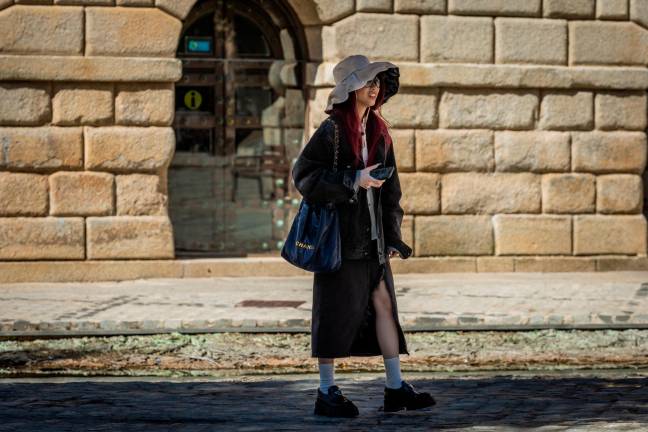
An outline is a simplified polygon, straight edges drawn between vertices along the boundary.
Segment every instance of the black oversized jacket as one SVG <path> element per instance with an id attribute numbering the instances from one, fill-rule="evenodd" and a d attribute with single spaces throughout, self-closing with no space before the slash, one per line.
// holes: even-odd
<path id="1" fill-rule="evenodd" d="M 363 164 L 358 168 L 353 167 L 354 155 L 345 135 L 341 123 L 338 123 L 339 137 L 339 148 L 337 172 L 333 173 L 334 147 L 334 125 L 335 117 L 329 116 L 320 125 L 301 152 L 292 169 L 292 175 L 296 188 L 307 202 L 317 204 L 332 202 L 336 204 L 340 220 L 342 258 L 351 259 L 367 258 L 371 249 L 371 225 L 367 200 L 367 194 L 365 188 L 354 188 L 357 169 L 365 168 Z M 378 142 L 376 162 L 381 162 L 383 166 L 394 166 L 394 173 L 380 188 L 374 188 L 374 207 L 377 225 L 379 263 L 384 263 L 386 259 L 386 249 L 390 246 L 397 250 L 406 258 L 412 251 L 401 239 L 401 228 L 403 210 L 399 203 L 401 196 L 400 184 L 396 167 L 393 145 L 385 155 L 385 140 L 389 138 L 382 134 Z"/>

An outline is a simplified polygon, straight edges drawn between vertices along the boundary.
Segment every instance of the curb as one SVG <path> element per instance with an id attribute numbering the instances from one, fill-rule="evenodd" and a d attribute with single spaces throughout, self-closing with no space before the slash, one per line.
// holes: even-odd
<path id="1" fill-rule="evenodd" d="M 229 333 L 310 333 L 310 328 L 301 326 L 288 326 L 284 327 L 270 326 L 247 326 L 231 327 L 170 328 L 133 329 L 113 330 L 93 330 L 23 331 L 6 331 L 0 332 L 0 338 L 33 337 L 57 338 L 78 337 L 129 336 L 180 333 L 184 334 Z M 450 325 L 403 325 L 403 332 L 430 332 L 453 331 L 515 331 L 558 330 L 622 330 L 635 329 L 639 330 L 648 329 L 648 323 L 620 323 L 616 324 L 564 324 L 522 325 L 498 324 Z"/>

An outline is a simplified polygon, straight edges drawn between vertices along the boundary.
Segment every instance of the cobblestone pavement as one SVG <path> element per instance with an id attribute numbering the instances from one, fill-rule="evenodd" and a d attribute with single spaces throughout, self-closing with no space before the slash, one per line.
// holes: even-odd
<path id="1" fill-rule="evenodd" d="M 87 283 L 36 283 L 0 284 L 0 335 L 115 334 L 180 331 L 186 332 L 236 331 L 309 331 L 312 300 L 312 277 L 273 277 L 166 279 Z M 475 273 L 409 274 L 395 275 L 399 315 L 405 330 L 504 329 L 616 327 L 648 327 L 648 272 L 601 272 L 597 273 Z"/>
<path id="2" fill-rule="evenodd" d="M 428 391 L 436 398 L 438 404 L 426 410 L 386 414 L 381 411 L 384 377 L 379 374 L 336 374 L 336 382 L 359 407 L 360 417 L 353 419 L 333 419 L 314 416 L 312 410 L 318 382 L 316 375 L 242 377 L 232 380 L 183 379 L 179 380 L 137 379 L 96 379 L 0 380 L 0 431 L 215 431 L 306 430 L 385 431 L 389 430 L 558 431 L 594 431 L 603 430 L 648 431 L 648 372 L 616 371 L 608 373 L 604 371 L 542 375 L 525 374 L 517 375 L 483 374 L 479 375 L 407 374 L 403 376 L 419 390 Z"/>

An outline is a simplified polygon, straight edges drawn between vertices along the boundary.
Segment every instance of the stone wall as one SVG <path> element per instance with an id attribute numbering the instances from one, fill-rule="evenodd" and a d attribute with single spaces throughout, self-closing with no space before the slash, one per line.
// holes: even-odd
<path id="1" fill-rule="evenodd" d="M 355 11 L 323 28 L 323 63 L 317 67 L 311 113 L 313 126 L 318 125 L 332 81 L 330 70 L 341 57 L 360 52 L 375 60 L 387 59 L 401 66 L 401 91 L 384 106 L 383 113 L 392 124 L 403 191 L 402 203 L 407 215 L 403 228 L 406 239 L 414 244 L 416 257 L 457 257 L 456 263 L 470 263 L 483 270 L 491 268 L 514 270 L 514 262 L 504 256 L 536 259 L 646 255 L 646 220 L 643 214 L 643 175 L 646 165 L 646 149 L 648 34 L 648 1 L 542 0 L 516 1 L 478 0 L 357 2 Z"/>
<path id="2" fill-rule="evenodd" d="M 172 123 L 174 115 L 174 82 L 181 77 L 181 64 L 174 58 L 185 11 L 178 2 L 152 1 L 58 1 L 0 1 L 0 24 L 0 241 L 0 260 L 74 260 L 160 258 L 174 258 L 173 235 L 167 207 L 167 169 L 174 153 L 175 139 Z"/>
<path id="3" fill-rule="evenodd" d="M 646 220 L 642 213 L 644 189 L 641 177 L 646 167 L 646 91 L 648 83 L 648 0 L 287 0 L 304 26 L 309 52 L 307 68 L 308 104 L 306 139 L 324 117 L 325 99 L 333 85 L 332 67 L 345 56 L 358 53 L 400 65 L 401 92 L 384 106 L 384 115 L 392 124 L 407 214 L 402 231 L 418 257 L 454 257 L 457 268 L 518 270 L 506 256 L 522 260 L 646 256 Z M 173 237 L 167 209 L 166 174 L 173 152 L 173 83 L 181 78 L 181 63 L 174 57 L 183 21 L 196 0 L 0 0 L 0 175 L 0 260 L 69 260 L 174 258 Z"/>

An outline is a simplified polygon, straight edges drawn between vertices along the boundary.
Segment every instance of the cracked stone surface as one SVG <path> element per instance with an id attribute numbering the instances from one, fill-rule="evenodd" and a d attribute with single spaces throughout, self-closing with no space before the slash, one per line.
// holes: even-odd
<path id="1" fill-rule="evenodd" d="M 118 282 L 74 283 L 25 283 L 0 285 L 0 335 L 31 334 L 116 334 L 135 331 L 239 331 L 243 328 L 271 331 L 293 330 L 310 331 L 312 299 L 312 277 L 221 277 L 186 279 L 154 279 Z M 479 273 L 410 274 L 395 275 L 399 316 L 405 330 L 512 328 L 615 326 L 648 326 L 648 272 L 602 272 L 598 273 Z"/>

